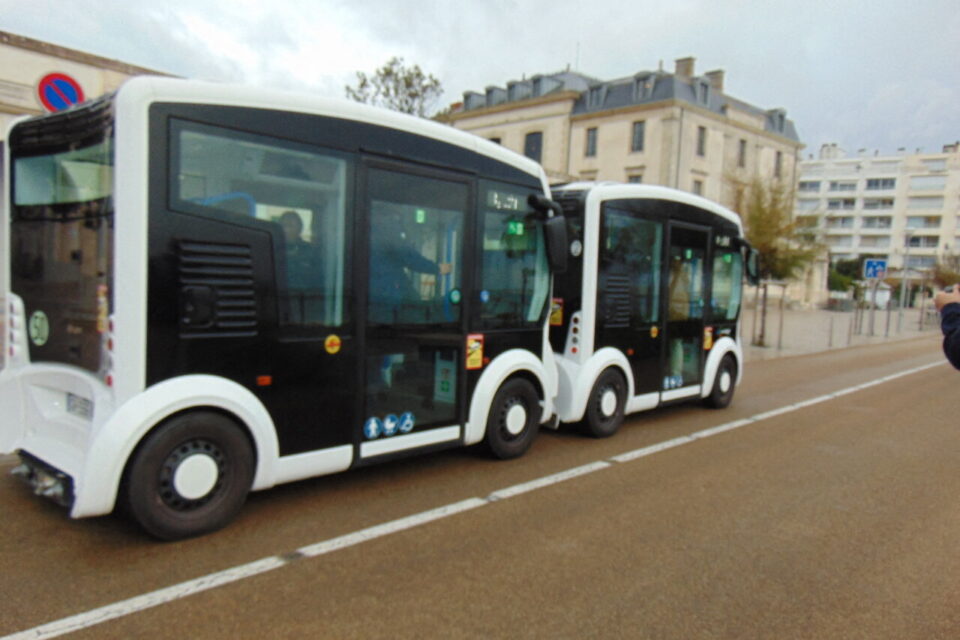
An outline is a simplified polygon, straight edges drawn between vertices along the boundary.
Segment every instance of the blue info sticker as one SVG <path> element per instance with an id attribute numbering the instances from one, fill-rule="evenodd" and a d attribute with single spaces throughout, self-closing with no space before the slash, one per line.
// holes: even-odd
<path id="1" fill-rule="evenodd" d="M 383 435 L 388 437 L 397 434 L 399 427 L 399 419 L 395 414 L 390 414 L 383 420 Z"/>
<path id="2" fill-rule="evenodd" d="M 371 417 L 364 423 L 364 434 L 367 439 L 377 439 L 384 431 L 384 426 L 381 420 L 375 417 Z"/>
<path id="3" fill-rule="evenodd" d="M 412 431 L 415 425 L 415 419 L 414 415 L 410 412 L 405 412 L 400 416 L 399 425 L 399 431 L 404 434 L 408 433 Z"/>

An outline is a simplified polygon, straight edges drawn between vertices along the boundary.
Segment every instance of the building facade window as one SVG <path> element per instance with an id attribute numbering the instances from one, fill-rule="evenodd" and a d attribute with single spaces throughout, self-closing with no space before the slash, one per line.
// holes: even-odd
<path id="1" fill-rule="evenodd" d="M 693 180 L 693 193 L 697 195 L 703 195 L 703 180 Z"/>
<path id="2" fill-rule="evenodd" d="M 827 205 L 827 210 L 851 210 L 855 208 L 856 198 L 845 198 L 841 199 L 829 199 Z"/>
<path id="3" fill-rule="evenodd" d="M 642 152 L 644 149 L 645 127 L 645 121 L 637 121 L 632 123 L 631 150 L 633 152 Z"/>
<path id="4" fill-rule="evenodd" d="M 892 209 L 894 205 L 894 198 L 864 198 L 863 208 L 868 210 L 881 209 Z"/>
<path id="5" fill-rule="evenodd" d="M 944 205 L 944 198 L 941 196 L 920 196 L 908 198 L 907 209 L 942 209 Z"/>
<path id="6" fill-rule="evenodd" d="M 938 216 L 908 216 L 906 220 L 906 227 L 910 229 L 925 228 L 940 228 L 941 218 Z"/>
<path id="7" fill-rule="evenodd" d="M 526 134 L 524 142 L 524 155 L 529 158 L 537 162 L 541 162 L 543 141 L 543 132 L 532 132 L 527 134 Z"/>
<path id="8" fill-rule="evenodd" d="M 908 246 L 912 248 L 936 248 L 939 243 L 939 236 L 919 236 L 916 235 L 905 238 L 905 246 Z"/>
<path id="9" fill-rule="evenodd" d="M 781 151 L 776 151 L 775 157 L 774 172 L 774 176 L 778 178 L 782 176 L 783 155 Z"/>
<path id="10" fill-rule="evenodd" d="M 867 229 L 890 229 L 892 226 L 892 217 L 886 216 L 866 216 L 862 218 L 862 228 Z"/>
<path id="11" fill-rule="evenodd" d="M 741 168 L 746 167 L 747 145 L 747 141 L 744 139 L 740 139 L 738 145 L 737 166 Z"/>
<path id="12" fill-rule="evenodd" d="M 926 269 L 934 267 L 938 259 L 934 256 L 906 256 L 906 267 L 913 269 Z"/>
<path id="13" fill-rule="evenodd" d="M 865 236 L 860 238 L 860 247 L 869 248 L 890 248 L 890 236 Z"/>
<path id="14" fill-rule="evenodd" d="M 854 227 L 854 218 L 851 216 L 844 216 L 842 217 L 830 217 L 826 219 L 825 227 L 828 229 L 850 229 Z"/>
<path id="15" fill-rule="evenodd" d="M 829 184 L 829 191 L 856 191 L 857 182 L 855 181 L 831 181 Z"/>
<path id="16" fill-rule="evenodd" d="M 869 178 L 866 182 L 866 190 L 887 190 L 895 188 L 896 180 L 895 178 Z"/>
<path id="17" fill-rule="evenodd" d="M 630 183 L 638 184 L 642 183 L 643 179 L 642 174 L 632 174 L 627 177 L 627 182 Z"/>
<path id="18" fill-rule="evenodd" d="M 501 144 L 501 138 L 499 137 L 492 137 L 488 140 L 497 144 Z"/>
<path id="19" fill-rule="evenodd" d="M 595 157 L 597 154 L 597 128 L 593 127 L 586 130 L 585 151 L 585 157 Z"/>
<path id="20" fill-rule="evenodd" d="M 934 190 L 941 191 L 946 188 L 946 176 L 942 175 L 936 176 L 915 176 L 910 178 L 910 190 Z"/>
<path id="21" fill-rule="evenodd" d="M 819 192 L 821 183 L 818 181 L 800 181 L 798 185 L 798 190 L 801 192 Z"/>
<path id="22" fill-rule="evenodd" d="M 704 157 L 706 152 L 706 128 L 702 126 L 698 126 L 697 135 L 696 152 L 697 156 Z"/>

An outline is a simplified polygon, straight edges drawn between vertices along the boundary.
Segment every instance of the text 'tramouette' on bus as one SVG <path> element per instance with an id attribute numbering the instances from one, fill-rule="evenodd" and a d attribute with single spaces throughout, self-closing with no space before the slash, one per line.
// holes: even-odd
<path id="1" fill-rule="evenodd" d="M 567 272 L 555 278 L 551 317 L 551 340 L 558 362 L 559 384 L 557 407 L 560 422 L 580 422 L 587 434 L 599 437 L 613 435 L 626 415 L 676 401 L 698 398 L 715 407 L 727 407 L 743 372 L 743 360 L 739 323 L 745 266 L 749 280 L 756 282 L 756 254 L 746 243 L 738 215 L 704 198 L 664 187 L 613 183 L 575 183 L 553 188 L 553 199 L 562 206 L 571 246 Z"/>
<path id="2" fill-rule="evenodd" d="M 64 112 L 16 121 L 7 135 L 4 237 L 7 354 L 0 380 L 0 452 L 19 452 L 18 472 L 42 494 L 68 507 L 73 518 L 105 514 L 122 505 L 152 535 L 172 539 L 209 532 L 231 520 L 250 491 L 408 454 L 484 442 L 500 458 L 524 453 L 541 424 L 554 418 L 557 376 L 547 331 L 552 267 L 562 268 L 566 229 L 539 165 L 492 143 L 434 122 L 343 101 L 170 79 L 135 78 L 111 95 Z"/>

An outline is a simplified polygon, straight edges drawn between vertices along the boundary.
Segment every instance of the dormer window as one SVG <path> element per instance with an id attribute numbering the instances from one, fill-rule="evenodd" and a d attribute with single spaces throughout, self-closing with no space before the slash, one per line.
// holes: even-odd
<path id="1" fill-rule="evenodd" d="M 599 86 L 590 88 L 588 94 L 588 107 L 597 107 L 602 106 L 604 94 L 604 86 Z"/>
<path id="2" fill-rule="evenodd" d="M 697 99 L 700 104 L 705 104 L 705 105 L 709 103 L 709 98 L 710 86 L 709 82 L 701 80 L 697 82 Z"/>
<path id="3" fill-rule="evenodd" d="M 647 98 L 652 94 L 653 86 L 653 78 L 649 75 L 644 75 L 642 76 L 635 76 L 633 84 L 633 92 L 634 100 L 641 101 Z"/>

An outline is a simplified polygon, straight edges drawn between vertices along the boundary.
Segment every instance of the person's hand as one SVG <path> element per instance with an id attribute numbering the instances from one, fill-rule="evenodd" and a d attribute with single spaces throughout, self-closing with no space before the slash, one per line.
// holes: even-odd
<path id="1" fill-rule="evenodd" d="M 960 303 L 960 285 L 953 285 L 945 291 L 938 292 L 934 299 L 934 303 L 938 312 L 946 305 L 955 302 Z"/>

